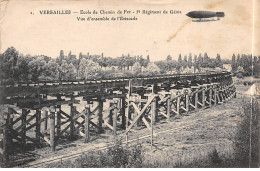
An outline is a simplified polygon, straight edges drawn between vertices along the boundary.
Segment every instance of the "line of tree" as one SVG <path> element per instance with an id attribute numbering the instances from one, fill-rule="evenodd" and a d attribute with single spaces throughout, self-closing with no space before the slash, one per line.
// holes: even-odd
<path id="1" fill-rule="evenodd" d="M 69 51 L 68 55 L 65 55 L 63 50 L 60 51 L 60 55 L 56 58 L 52 58 L 44 55 L 33 56 L 29 55 L 24 55 L 20 53 L 13 47 L 9 47 L 4 53 L 0 54 L 0 80 L 13 81 L 27 81 L 50 80 L 62 80 L 85 79 L 93 79 L 98 78 L 105 77 L 106 73 L 116 72 L 113 67 L 118 67 L 119 71 L 123 68 L 127 68 L 131 67 L 138 66 L 137 63 L 146 68 L 151 68 L 149 64 L 150 60 L 149 55 L 145 58 L 141 56 L 136 56 L 132 57 L 128 54 L 129 55 L 123 55 L 120 57 L 114 58 L 108 57 L 104 57 L 103 53 L 100 55 L 89 55 L 89 53 L 86 55 L 80 53 L 78 59 L 76 55 Z M 107 68 L 105 67 L 112 68 L 111 71 L 103 71 L 102 68 Z M 155 74 L 159 69 L 155 69 L 151 74 Z"/>
<path id="2" fill-rule="evenodd" d="M 151 56 L 147 55 L 144 59 L 143 56 L 131 56 L 129 54 L 114 58 L 110 57 L 105 57 L 103 54 L 99 55 L 82 54 L 81 52 L 78 57 L 70 51 L 66 56 L 63 50 L 61 50 L 59 56 L 55 58 L 53 58 L 43 55 L 34 56 L 28 55 L 24 55 L 18 52 L 14 47 L 9 47 L 4 53 L 0 54 L 0 80 L 13 81 L 27 81 L 50 80 L 62 80 L 85 79 L 92 79 L 116 77 L 139 76 L 145 76 L 168 73 L 170 72 L 181 73 L 185 71 L 185 69 L 192 69 L 192 72 L 201 72 L 201 68 L 213 68 L 218 67 L 222 68 L 223 66 L 221 58 L 219 54 L 217 54 L 216 58 L 210 58 L 207 53 L 196 55 L 191 54 L 182 56 L 181 53 L 178 57 L 178 61 L 172 59 L 170 55 L 166 56 L 166 60 L 157 61 L 153 63 L 149 61 Z"/>
<path id="3" fill-rule="evenodd" d="M 234 53 L 232 56 L 231 66 L 232 68 L 232 72 L 238 74 L 236 73 L 241 73 L 246 76 L 253 75 L 259 75 L 260 73 L 260 56 L 255 56 L 243 54 L 238 54 L 237 57 Z"/>
<path id="4" fill-rule="evenodd" d="M 187 56 L 186 54 L 182 59 L 182 55 L 180 54 L 179 53 L 178 60 L 178 61 L 172 59 L 172 58 L 169 54 L 167 57 L 165 61 L 159 61 L 155 62 L 161 70 L 163 73 L 168 72 L 177 71 L 175 72 L 180 73 L 183 71 L 187 68 L 192 69 L 192 67 L 194 71 L 192 72 L 201 72 L 201 69 L 204 68 L 217 68 L 215 67 L 223 68 L 223 64 L 221 58 L 219 54 L 217 54 L 216 58 L 210 58 L 207 53 L 204 53 L 203 57 L 201 53 L 197 56 L 198 55 L 192 55 L 191 53 Z"/>

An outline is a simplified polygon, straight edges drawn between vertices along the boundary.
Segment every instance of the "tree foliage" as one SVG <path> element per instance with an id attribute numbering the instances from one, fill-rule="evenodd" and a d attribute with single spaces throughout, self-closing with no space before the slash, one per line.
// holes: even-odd
<path id="1" fill-rule="evenodd" d="M 48 76 L 48 78 L 56 80 L 59 79 L 60 74 L 59 69 L 58 63 L 56 63 L 56 61 L 52 59 L 52 60 L 48 62 L 46 67 L 45 74 L 47 78 Z"/>
<path id="2" fill-rule="evenodd" d="M 165 60 L 157 61 L 153 63 L 150 62 L 150 54 L 145 57 L 141 55 L 136 55 L 134 56 L 129 54 L 125 55 L 123 54 L 119 57 L 114 58 L 107 56 L 102 53 L 99 55 L 91 55 L 90 53 L 84 54 L 81 51 L 77 57 L 71 50 L 67 54 L 62 50 L 61 50 L 58 57 L 54 58 L 42 55 L 38 56 L 23 55 L 17 51 L 14 47 L 9 47 L 4 53 L 0 54 L 0 76 L 1 80 L 14 81 L 29 81 L 52 80 L 72 80 L 77 78 L 86 79 L 95 79 L 101 77 L 106 78 L 105 73 L 111 72 L 115 76 L 126 75 L 128 76 L 133 74 L 136 75 L 144 73 L 147 75 L 160 74 L 167 73 L 167 74 L 187 72 L 192 72 L 189 70 L 193 67 L 194 72 L 205 72 L 204 68 L 209 68 L 213 69 L 216 67 L 222 68 L 223 64 L 220 54 L 217 54 L 216 58 L 209 57 L 207 53 L 197 55 L 190 53 L 188 55 L 184 54 L 180 54 L 175 61 L 176 57 L 168 55 Z M 239 66 L 243 68 L 243 72 L 248 74 L 252 73 L 256 74 L 259 73 L 259 62 L 260 57 L 250 55 L 240 54 L 236 57 L 234 54 L 232 57 L 232 69 L 235 73 Z M 120 74 L 119 71 L 124 72 L 124 74 Z"/>
<path id="3" fill-rule="evenodd" d="M 29 70 L 29 80 L 36 81 L 37 81 L 40 76 L 43 76 L 43 74 L 46 69 L 46 62 L 43 57 L 34 57 L 36 58 L 32 58 L 28 64 Z"/>
<path id="4" fill-rule="evenodd" d="M 190 53 L 189 55 L 187 64 L 190 69 L 192 66 L 192 54 Z"/>
<path id="5" fill-rule="evenodd" d="M 141 73 L 141 64 L 139 62 L 135 62 L 133 66 L 133 71 L 134 75 L 138 75 L 136 74 Z"/>
<path id="6" fill-rule="evenodd" d="M 237 66 L 236 57 L 234 53 L 232 56 L 232 61 L 231 65 L 233 73 L 237 68 Z"/>
<path id="7" fill-rule="evenodd" d="M 146 72 L 147 72 L 153 75 L 155 74 L 159 74 L 160 72 L 160 68 L 156 65 L 153 63 L 149 63 L 146 68 L 145 71 Z"/>
<path id="8" fill-rule="evenodd" d="M 84 78 L 87 79 L 94 79 L 100 75 L 101 69 L 100 65 L 97 63 L 91 60 L 87 60 L 87 61 L 84 73 Z"/>
<path id="9" fill-rule="evenodd" d="M 166 59 L 167 61 L 171 61 L 172 59 L 172 58 L 169 54 Z"/>
<path id="10" fill-rule="evenodd" d="M 15 66 L 17 62 L 19 53 L 18 52 L 14 47 L 10 47 L 2 54 L 1 55 L 0 64 L 1 74 L 1 78 L 6 79 L 17 79 L 14 76 Z"/>
<path id="11" fill-rule="evenodd" d="M 259 75 L 260 71 L 260 57 L 249 55 L 243 54 L 239 55 L 238 53 L 237 58 L 233 53 L 231 66 L 232 68 L 232 72 L 235 73 L 241 73 L 246 76 L 255 75 Z"/>

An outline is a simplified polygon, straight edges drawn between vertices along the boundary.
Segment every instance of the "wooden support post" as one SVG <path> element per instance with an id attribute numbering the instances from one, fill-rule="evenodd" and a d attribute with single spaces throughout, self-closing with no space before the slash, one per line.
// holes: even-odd
<path id="1" fill-rule="evenodd" d="M 118 105 L 118 101 L 116 101 L 114 102 L 113 117 L 113 128 L 114 142 L 116 145 L 117 141 L 117 121 L 118 107 L 119 103 Z"/>
<path id="2" fill-rule="evenodd" d="M 89 133 L 89 128 L 90 114 L 90 107 L 88 103 L 85 107 L 85 115 L 84 130 L 85 128 L 84 133 L 85 131 L 84 141 L 85 143 L 89 142 L 89 136 L 90 138 Z"/>
<path id="3" fill-rule="evenodd" d="M 229 92 L 228 94 L 229 90 L 228 92 L 228 86 L 226 84 L 224 92 L 224 96 L 227 102 L 229 99 Z"/>
<path id="4" fill-rule="evenodd" d="M 151 122 L 151 149 L 153 145 L 153 131 L 154 127 L 153 129 L 154 121 L 153 123 L 154 119 L 154 111 L 153 113 L 155 105 L 152 101 L 151 106 L 152 104 L 151 111 L 152 109 Z"/>
<path id="5" fill-rule="evenodd" d="M 54 152 L 55 150 L 55 108 L 51 107 L 50 110 L 50 141 L 51 151 Z"/>
<path id="6" fill-rule="evenodd" d="M 176 105 L 177 118 L 178 117 L 180 116 L 180 98 L 179 94 L 176 95 L 178 95 Z"/>
<path id="7" fill-rule="evenodd" d="M 226 91 L 227 86 L 224 87 L 223 96 L 225 100 L 223 101 L 227 102 L 228 100 L 227 93 L 227 89 Z"/>
<path id="8" fill-rule="evenodd" d="M 113 110 L 110 110 L 109 113 L 109 118 L 108 122 L 111 126 L 113 122 L 113 120 L 112 122 L 113 118 Z M 112 107 L 114 105 L 113 102 L 110 102 L 109 105 L 109 107 Z"/>
<path id="9" fill-rule="evenodd" d="M 215 85 L 214 85 L 213 89 L 214 93 L 214 106 L 218 105 L 217 104 L 217 89 Z"/>
<path id="10" fill-rule="evenodd" d="M 72 103 L 70 106 L 71 106 L 70 115 L 71 120 L 70 125 L 70 139 L 73 140 L 75 138 L 74 133 L 75 127 L 73 118 L 75 114 L 75 105 L 74 107 Z M 74 100 L 74 97 L 72 97 L 71 100 Z"/>
<path id="11" fill-rule="evenodd" d="M 126 114 L 125 116 L 126 112 L 126 104 L 125 100 L 126 101 L 124 96 L 121 100 L 121 104 L 122 102 L 121 107 L 122 122 L 121 128 L 124 129 L 126 129 Z"/>
<path id="12" fill-rule="evenodd" d="M 227 91 L 228 95 L 228 100 L 231 100 L 231 95 L 230 86 Z"/>
<path id="13" fill-rule="evenodd" d="M 126 116 L 126 131 L 128 127 L 129 117 L 129 113 L 130 101 L 131 87 L 131 79 L 129 79 L 129 83 L 128 87 L 129 89 L 128 90 L 127 97 L 127 101 Z M 128 144 L 128 133 L 126 133 L 126 144 Z"/>
<path id="14" fill-rule="evenodd" d="M 190 113 L 189 112 L 189 104 L 190 106 L 189 101 L 189 97 L 188 90 L 185 95 L 185 102 L 186 110 L 186 114 Z"/>
<path id="15" fill-rule="evenodd" d="M 44 119 L 45 117 L 44 126 L 44 130 L 46 131 L 48 128 L 48 111 L 47 108 L 44 112 Z"/>
<path id="16" fill-rule="evenodd" d="M 229 84 L 228 93 L 229 100 L 231 100 L 232 96 L 232 92 L 231 87 Z"/>
<path id="17" fill-rule="evenodd" d="M 57 117 L 56 115 L 57 120 L 56 123 L 56 129 L 57 127 L 56 132 L 57 136 L 60 136 L 61 128 L 61 109 L 59 104 L 56 109 L 57 112 L 56 113 Z"/>
<path id="18" fill-rule="evenodd" d="M 135 126 L 136 128 L 141 125 L 141 121 L 142 115 L 137 121 Z M 140 110 L 141 107 L 142 109 L 141 102 L 139 103 L 138 101 L 137 106 Z M 138 114 L 136 110 L 135 109 L 134 116 L 134 117 L 138 116 Z"/>
<path id="19" fill-rule="evenodd" d="M 227 90 L 227 86 L 225 84 L 224 88 L 223 95 L 225 99 L 226 103 L 228 100 L 228 96 L 226 88 Z"/>
<path id="20" fill-rule="evenodd" d="M 40 137 L 41 127 L 41 110 L 40 109 L 36 109 L 36 129 L 35 127 L 36 137 L 37 145 L 35 145 L 39 147 L 41 142 L 40 141 L 41 135 Z"/>
<path id="21" fill-rule="evenodd" d="M 169 122 L 170 118 L 171 107 L 170 102 L 170 95 L 168 95 L 167 104 L 167 119 Z"/>
<path id="22" fill-rule="evenodd" d="M 26 109 L 22 109 L 22 113 L 21 120 L 22 123 L 21 123 L 23 126 L 21 132 L 21 142 L 24 146 L 26 143 L 26 122 L 27 110 Z"/>
<path id="23" fill-rule="evenodd" d="M 103 131 L 102 127 L 103 119 L 103 100 L 99 98 L 98 101 L 99 105 L 98 116 L 98 133 L 102 133 Z"/>
<path id="24" fill-rule="evenodd" d="M 228 101 L 230 100 L 229 95 L 229 91 L 227 87 L 226 86 L 226 91 L 225 89 L 224 94 L 227 102 Z"/>
<path id="25" fill-rule="evenodd" d="M 116 101 L 114 102 L 114 106 L 115 108 L 113 110 L 113 131 L 115 137 L 116 135 L 117 124 L 117 120 L 118 106 L 118 101 Z"/>
<path id="26" fill-rule="evenodd" d="M 195 95 L 195 101 L 194 99 L 195 103 L 194 105 L 195 107 L 195 112 L 198 108 L 198 92 L 196 92 Z M 195 91 L 199 90 L 197 89 L 196 87 Z"/>
<path id="27" fill-rule="evenodd" d="M 226 102 L 225 101 L 223 94 L 223 91 L 220 91 L 220 95 L 221 99 L 220 101 L 222 102 Z"/>
<path id="28" fill-rule="evenodd" d="M 205 87 L 202 87 L 203 91 L 202 89 L 202 107 L 204 110 L 205 106 Z"/>
<path id="29" fill-rule="evenodd" d="M 59 137 L 60 136 L 61 128 L 61 105 L 57 105 L 56 109 L 57 113 L 57 117 L 56 115 L 57 119 L 57 127 L 56 125 L 57 129 L 57 136 Z M 57 100 L 61 100 L 61 96 L 59 94 L 57 97 Z"/>
<path id="30" fill-rule="evenodd" d="M 5 124 L 3 128 L 4 128 L 3 133 L 3 163 L 0 165 L 3 167 L 8 167 L 9 161 L 9 152 L 10 142 L 11 144 L 10 139 L 10 129 L 9 131 L 10 114 L 8 113 L 4 113 L 4 116 Z"/>
<path id="31" fill-rule="evenodd" d="M 228 92 L 228 100 L 231 100 L 232 97 L 231 88 L 229 85 Z"/>
<path id="32" fill-rule="evenodd" d="M 210 86 L 209 95 L 209 107 L 213 106 L 212 105 L 212 86 Z"/>
<path id="33" fill-rule="evenodd" d="M 158 97 L 156 97 L 154 98 L 155 102 L 155 119 L 154 119 L 156 123 L 158 120 L 158 110 L 157 110 L 159 107 L 158 101 Z"/>
<path id="34" fill-rule="evenodd" d="M 153 125 L 156 121 L 156 98 L 154 98 L 151 104 L 152 105 L 151 108 L 151 119 L 152 117 L 151 121 Z"/>
<path id="35" fill-rule="evenodd" d="M 127 122 L 129 126 L 129 120 L 131 120 L 133 116 L 133 109 L 134 111 L 133 107 L 130 108 L 129 106 L 128 112 L 129 110 L 128 115 L 127 119 L 128 117 L 128 122 Z M 129 103 L 130 103 L 130 102 L 129 101 Z"/>
<path id="36" fill-rule="evenodd" d="M 154 114 L 153 121 L 154 123 L 157 122 L 158 118 L 158 111 L 157 113 L 158 101 L 156 96 L 153 100 L 152 105 L 153 105 L 152 110 L 152 114 Z M 154 94 L 158 92 L 157 89 L 158 91 L 157 86 L 157 84 L 153 84 L 155 85 L 152 85 L 152 94 Z"/>
<path id="37" fill-rule="evenodd" d="M 13 120 L 14 116 L 13 113 L 13 109 L 10 107 L 8 107 L 8 112 L 10 115 L 9 125 L 9 129 L 13 129 Z"/>
<path id="38" fill-rule="evenodd" d="M 220 99 L 219 94 L 221 92 L 217 91 L 217 103 L 222 103 Z"/>
<path id="39" fill-rule="evenodd" d="M 222 102 L 226 103 L 224 102 L 226 102 L 225 91 L 225 84 L 222 88 L 221 94 L 220 95 L 222 99 Z"/>
<path id="40" fill-rule="evenodd" d="M 227 90 L 226 92 L 226 86 L 224 86 L 224 90 L 222 94 L 223 94 L 224 101 L 227 102 L 228 101 L 227 92 L 226 94 Z"/>

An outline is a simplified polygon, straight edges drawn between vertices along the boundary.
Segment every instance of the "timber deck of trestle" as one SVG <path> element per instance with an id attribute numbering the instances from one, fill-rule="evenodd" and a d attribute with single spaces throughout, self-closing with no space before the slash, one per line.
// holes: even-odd
<path id="1" fill-rule="evenodd" d="M 236 90 L 232 80 L 231 74 L 227 72 L 220 73 L 198 74 L 176 75 L 159 76 L 144 78 L 126 78 L 111 80 L 59 81 L 32 83 L 2 83 L 0 90 L 1 104 L 5 105 L 7 110 L 0 114 L 4 117 L 4 122 L 1 128 L 3 134 L 1 155 L 3 166 L 8 166 L 10 150 L 14 141 L 18 142 L 23 148 L 29 141 L 39 147 L 43 144 L 48 144 L 53 152 L 59 144 L 59 140 L 66 135 L 72 140 L 81 135 L 86 143 L 92 140 L 89 131 L 94 131 L 100 134 L 104 133 L 105 128 L 112 130 L 112 136 L 117 137 L 117 130 L 122 129 L 126 138 L 133 128 L 141 125 L 147 127 L 151 135 L 151 142 L 152 144 L 154 134 L 153 125 L 160 119 L 165 119 L 169 120 L 172 117 L 179 117 L 184 114 L 194 111 L 226 102 L 236 95 Z M 79 105 L 83 106 L 83 110 L 79 108 Z M 70 109 L 65 111 L 65 107 Z"/>

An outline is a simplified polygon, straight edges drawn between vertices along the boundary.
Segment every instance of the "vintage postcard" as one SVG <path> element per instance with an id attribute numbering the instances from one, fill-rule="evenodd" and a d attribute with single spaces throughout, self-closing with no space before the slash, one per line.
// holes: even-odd
<path id="1" fill-rule="evenodd" d="M 260 0 L 111 0 L 107 1 L 95 0 L 0 0 L 0 167 L 7 168 L 13 167 L 32 168 L 242 168 L 260 167 L 260 39 Z"/>

